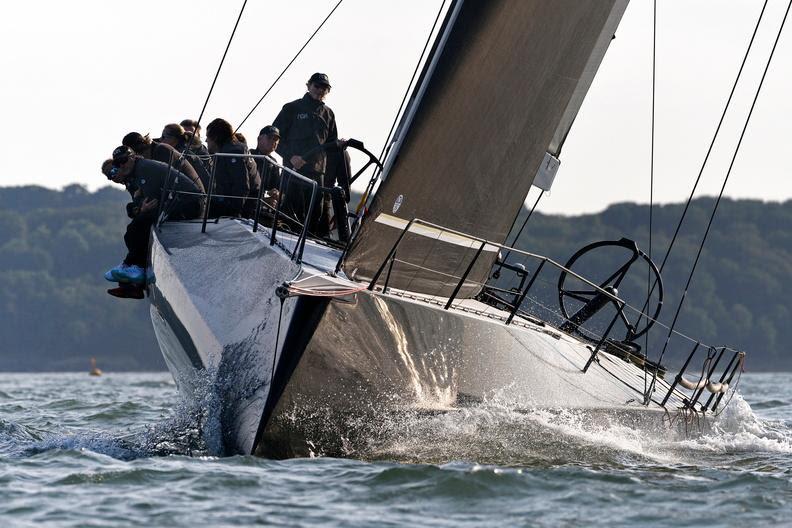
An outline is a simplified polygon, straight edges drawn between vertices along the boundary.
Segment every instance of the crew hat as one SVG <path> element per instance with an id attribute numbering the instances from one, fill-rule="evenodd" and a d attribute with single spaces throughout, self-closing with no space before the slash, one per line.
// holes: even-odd
<path id="1" fill-rule="evenodd" d="M 127 161 L 127 160 L 134 155 L 134 151 L 130 148 L 122 145 L 114 149 L 112 156 L 112 163 L 113 167 L 118 167 Z"/>
<path id="2" fill-rule="evenodd" d="M 274 136 L 280 138 L 280 133 L 278 128 L 272 125 L 268 125 L 261 129 L 259 136 L 263 135 Z"/>
<path id="3" fill-rule="evenodd" d="M 331 86 L 328 75 L 327 74 L 321 73 L 314 73 L 310 78 L 308 82 L 313 83 L 320 85 L 324 85 L 328 87 L 332 87 Z"/>

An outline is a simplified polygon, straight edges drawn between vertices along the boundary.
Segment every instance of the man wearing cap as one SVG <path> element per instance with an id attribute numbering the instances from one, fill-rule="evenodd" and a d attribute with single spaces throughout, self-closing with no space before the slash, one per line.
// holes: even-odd
<path id="1" fill-rule="evenodd" d="M 257 147 L 249 152 L 255 155 L 265 156 L 268 160 L 256 159 L 257 168 L 260 175 L 264 190 L 278 189 L 280 184 L 280 171 L 276 165 L 278 163 L 271 154 L 277 150 L 280 140 L 280 130 L 271 124 L 261 129 L 257 139 Z"/>
<path id="2" fill-rule="evenodd" d="M 272 207 L 276 207 L 279 196 L 280 176 L 280 170 L 277 165 L 277 161 L 272 157 L 272 153 L 277 149 L 280 139 L 280 132 L 274 125 L 269 125 L 261 129 L 257 139 L 257 147 L 250 150 L 250 154 L 258 156 L 263 156 L 267 159 L 257 158 L 254 159 L 259 177 L 259 182 L 260 188 L 267 192 L 268 198 L 264 200 Z M 249 204 L 252 208 L 252 214 L 255 214 L 256 203 L 253 201 Z M 258 196 L 258 188 L 255 192 L 251 189 L 251 196 Z M 248 207 L 247 201 L 245 206 Z"/>
<path id="3" fill-rule="evenodd" d="M 338 149 L 338 135 L 334 112 L 323 102 L 331 88 L 328 76 L 323 73 L 314 73 L 307 82 L 307 92 L 302 98 L 288 103 L 284 106 L 272 124 L 280 131 L 280 144 L 277 151 L 284 160 L 284 165 L 315 181 L 322 187 L 326 165 L 327 149 Z M 285 198 L 286 202 L 300 221 L 306 217 L 310 200 L 311 190 L 309 186 L 291 181 Z M 315 229 L 317 221 L 321 214 L 321 199 L 315 206 L 314 213 L 309 225 Z"/>
<path id="4" fill-rule="evenodd" d="M 129 283 L 140 283 L 144 282 L 149 237 L 151 226 L 156 220 L 164 188 L 174 193 L 166 207 L 170 219 L 187 219 L 200 217 L 202 210 L 202 203 L 200 181 L 196 182 L 167 164 L 158 161 L 144 159 L 127 146 L 120 146 L 113 151 L 111 172 L 113 181 L 121 184 L 134 186 L 136 190 L 135 195 L 140 200 L 138 210 L 127 227 L 124 239 L 128 249 L 128 254 L 122 263 L 105 274 L 105 278 L 110 281 Z"/>

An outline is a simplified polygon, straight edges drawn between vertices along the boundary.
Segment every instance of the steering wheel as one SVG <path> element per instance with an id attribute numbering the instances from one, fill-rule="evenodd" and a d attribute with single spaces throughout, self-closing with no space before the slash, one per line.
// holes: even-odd
<path id="1" fill-rule="evenodd" d="M 593 332 L 584 332 L 584 324 L 592 318 L 595 313 L 608 304 L 614 305 L 618 313 L 618 317 L 626 331 L 624 342 L 631 342 L 643 335 L 654 325 L 662 308 L 664 295 L 662 280 L 659 270 L 649 257 L 639 249 L 634 241 L 624 238 L 617 241 L 601 241 L 590 244 L 577 251 L 566 263 L 558 281 L 558 294 L 560 309 L 567 322 L 563 325 L 565 330 L 571 331 L 590 341 L 597 341 L 589 336 Z M 586 273 L 575 271 L 575 265 L 583 256 L 589 254 L 590 258 L 605 259 L 604 251 L 611 251 L 615 248 L 621 248 L 627 252 L 627 256 L 619 267 L 601 282 L 590 280 L 599 286 L 599 290 L 590 285 L 576 276 L 586 277 Z M 633 266 L 641 264 L 648 267 L 649 278 L 653 286 L 646 297 L 627 299 L 620 297 L 624 302 L 619 302 L 599 291 L 603 290 L 616 297 L 620 296 L 618 291 Z M 628 316 L 625 312 L 626 303 L 635 308 L 641 308 L 642 313 Z M 642 276 L 646 277 L 645 267 Z"/>

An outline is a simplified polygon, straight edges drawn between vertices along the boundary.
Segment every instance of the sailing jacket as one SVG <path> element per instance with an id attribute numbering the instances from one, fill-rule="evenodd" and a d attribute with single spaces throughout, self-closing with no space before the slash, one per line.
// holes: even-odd
<path id="1" fill-rule="evenodd" d="M 199 141 L 193 139 L 189 144 L 183 139 L 175 148 L 178 152 L 184 152 L 185 157 L 198 175 L 203 185 L 204 189 L 208 190 L 211 178 L 212 160 L 207 148 Z"/>
<path id="2" fill-rule="evenodd" d="M 174 168 L 163 162 L 138 157 L 135 161 L 135 165 L 130 175 L 133 185 L 137 187 L 144 199 L 162 199 L 163 188 L 167 185 L 167 190 L 177 192 L 174 197 L 176 201 L 172 211 L 176 217 L 185 218 L 200 216 L 202 200 L 200 196 L 194 194 L 190 195 L 178 194 L 179 191 L 193 193 L 203 192 L 199 180 L 195 181 Z"/>
<path id="3" fill-rule="evenodd" d="M 260 159 L 255 159 L 257 170 L 260 177 L 261 184 L 265 190 L 278 189 L 280 185 L 280 169 L 276 166 L 277 162 L 271 155 L 263 154 L 257 149 L 252 149 L 249 153 L 256 155 L 264 155 L 272 162 L 270 163 Z"/>
<path id="4" fill-rule="evenodd" d="M 217 200 L 223 204 L 223 214 L 230 216 L 238 216 L 242 214 L 244 201 L 250 190 L 248 167 L 244 157 L 247 149 L 243 143 L 232 139 L 220 146 L 218 153 L 236 154 L 240 156 L 227 157 L 221 156 L 216 158 L 215 165 L 215 191 L 216 195 L 235 196 L 240 198 L 220 198 Z"/>
<path id="5" fill-rule="evenodd" d="M 291 168 L 290 158 L 295 155 L 305 156 L 306 165 L 298 172 L 308 175 L 324 174 L 326 162 L 326 150 L 318 147 L 330 142 L 335 142 L 338 138 L 336 123 L 333 111 L 321 101 L 314 100 L 307 92 L 302 98 L 288 103 L 284 106 L 272 124 L 280 130 L 281 139 L 277 151 L 284 160 L 284 165 Z"/>
<path id="6" fill-rule="evenodd" d="M 200 177 L 187 158 L 182 158 L 179 162 L 180 153 L 168 144 L 153 142 L 148 152 L 144 152 L 144 157 L 151 160 L 162 162 L 166 164 L 173 164 L 174 169 L 181 173 L 195 183 L 201 192 L 205 192 L 205 187 Z"/>

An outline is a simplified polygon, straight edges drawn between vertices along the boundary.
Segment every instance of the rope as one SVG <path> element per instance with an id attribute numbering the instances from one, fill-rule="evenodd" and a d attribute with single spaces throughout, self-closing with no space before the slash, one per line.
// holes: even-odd
<path id="1" fill-rule="evenodd" d="M 420 66 L 424 57 L 430 41 L 446 3 L 446 0 L 443 0 L 435 18 L 422 50 L 404 94 L 399 107 L 395 115 L 391 126 L 380 154 L 380 160 L 385 153 L 391 139 L 400 115 L 403 109 Z"/>
<path id="2" fill-rule="evenodd" d="M 535 202 L 515 237 L 510 245 L 510 249 L 513 248 L 516 244 L 523 231 L 526 226 L 539 203 L 545 192 L 546 191 L 542 190 L 541 191 Z M 505 261 L 512 252 L 509 250 L 502 260 Z"/>
<path id="3" fill-rule="evenodd" d="M 653 30 L 652 53 L 652 84 L 650 150 L 650 178 L 649 201 L 648 249 L 648 257 L 650 261 L 652 260 L 653 238 L 653 200 L 654 178 L 655 144 L 655 140 L 656 76 L 656 44 L 657 22 L 657 1 L 653 0 Z M 652 270 L 650 265 L 647 270 L 647 295 L 646 306 L 648 307 L 653 289 L 652 284 Z M 648 354 L 649 346 L 649 337 L 650 331 L 645 332 L 645 350 Z M 647 369 L 644 363 L 644 389 L 645 395 L 647 388 Z M 637 328 L 642 316 L 639 316 L 636 328 Z"/>
<path id="4" fill-rule="evenodd" d="M 322 290 L 306 288 L 301 288 L 290 285 L 288 289 L 290 293 L 303 296 L 324 297 L 339 297 L 351 295 L 367 289 L 368 284 L 359 287 L 331 290 Z"/>
<path id="5" fill-rule="evenodd" d="M 663 356 L 667 349 L 668 344 L 682 308 L 709 233 L 736 159 L 738 153 L 754 110 L 757 101 L 762 88 L 779 40 L 786 22 L 789 12 L 792 7 L 792 0 L 790 0 L 767 61 L 749 111 L 747 116 L 725 177 L 719 194 L 712 211 L 702 240 L 698 249 L 697 254 L 689 274 L 684 291 L 680 300 L 667 337 L 658 362 L 662 361 Z"/>
<path id="6" fill-rule="evenodd" d="M 274 347 L 272 364 L 271 368 L 270 387 L 270 391 L 274 380 L 275 366 L 276 368 L 276 361 L 278 354 L 279 338 L 281 330 L 281 324 L 283 315 L 283 311 L 284 303 L 285 299 L 281 298 L 280 301 L 280 307 L 278 323 L 276 334 L 275 347 Z"/>
<path id="7" fill-rule="evenodd" d="M 244 0 L 237 19 L 218 67 L 207 96 L 197 121 L 199 126 L 207 106 L 212 93 L 231 44 L 248 0 Z"/>
<path id="8" fill-rule="evenodd" d="M 316 35 L 344 0 L 339 0 L 333 8 L 294 56 L 277 77 L 241 122 L 236 129 L 235 134 L 254 112 L 278 82 Z"/>

